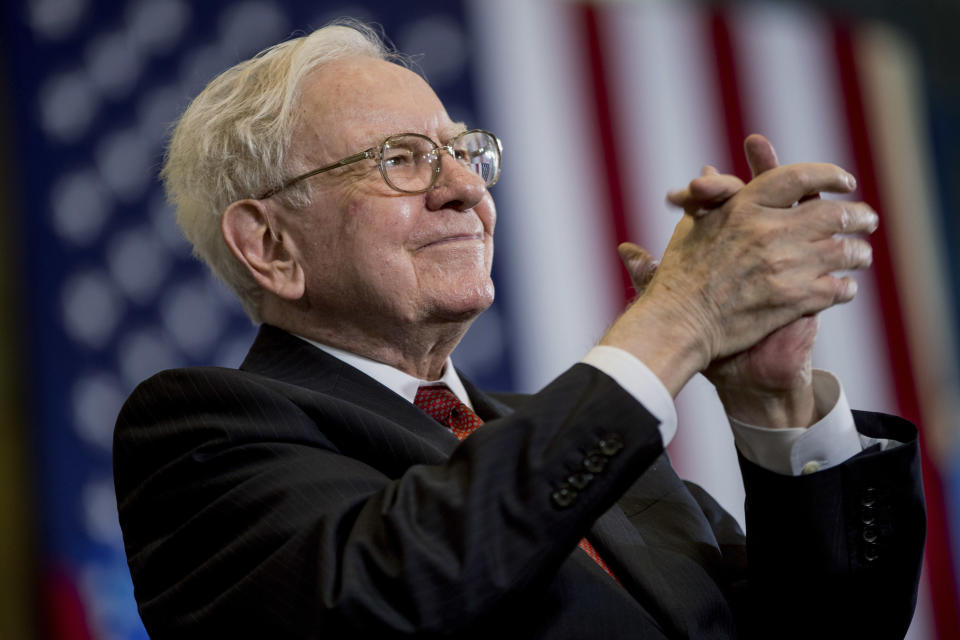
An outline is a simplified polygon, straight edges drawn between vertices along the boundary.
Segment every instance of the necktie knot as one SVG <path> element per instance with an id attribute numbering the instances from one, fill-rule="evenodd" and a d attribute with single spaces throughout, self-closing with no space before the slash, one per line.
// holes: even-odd
<path id="1" fill-rule="evenodd" d="M 451 430 L 458 439 L 463 440 L 477 428 L 483 424 L 482 419 L 468 406 L 461 402 L 453 392 L 445 385 L 423 385 L 418 390 L 414 402 L 417 407 Z"/>

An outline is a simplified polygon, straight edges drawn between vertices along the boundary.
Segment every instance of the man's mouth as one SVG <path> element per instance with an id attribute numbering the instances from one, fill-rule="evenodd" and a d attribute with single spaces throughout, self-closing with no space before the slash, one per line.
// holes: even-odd
<path id="1" fill-rule="evenodd" d="M 451 243 L 469 241 L 483 241 L 483 233 L 476 233 L 458 234 L 446 236 L 429 241 L 419 246 L 418 249 L 422 249 Z"/>

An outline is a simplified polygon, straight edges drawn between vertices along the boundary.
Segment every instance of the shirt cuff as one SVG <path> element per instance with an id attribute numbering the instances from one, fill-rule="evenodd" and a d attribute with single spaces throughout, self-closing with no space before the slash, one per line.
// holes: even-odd
<path id="1" fill-rule="evenodd" d="M 581 361 L 598 369 L 609 376 L 659 420 L 659 429 L 665 449 L 672 440 L 677 430 L 677 413 L 672 396 L 660 380 L 642 361 L 623 349 L 606 345 L 599 345 L 592 348 Z"/>
<path id="2" fill-rule="evenodd" d="M 817 414 L 825 417 L 807 428 L 772 429 L 745 423 L 728 416 L 737 448 L 746 459 L 768 470 L 785 475 L 805 475 L 840 464 L 863 450 L 863 445 L 856 429 L 852 413 L 840 382 L 832 373 L 817 369 L 813 373 L 813 389 Z"/>

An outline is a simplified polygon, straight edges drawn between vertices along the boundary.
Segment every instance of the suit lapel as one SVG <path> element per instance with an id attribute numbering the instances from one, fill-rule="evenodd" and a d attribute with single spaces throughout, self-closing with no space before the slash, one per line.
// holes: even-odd
<path id="1" fill-rule="evenodd" d="M 670 581 L 656 562 L 655 554 L 618 505 L 614 505 L 596 521 L 588 536 L 600 555 L 604 558 L 627 591 L 650 612 L 667 631 L 669 636 L 682 635 L 678 633 L 677 622 L 670 613 L 682 599 L 682 594 L 674 594 Z"/>
<path id="2" fill-rule="evenodd" d="M 599 518 L 591 529 L 590 538 L 632 595 L 650 611 L 671 637 L 731 637 L 734 627 L 732 615 L 711 568 L 719 561 L 720 551 L 711 527 L 683 482 L 677 476 L 664 452 L 645 472 L 615 506 Z"/>
<path id="3" fill-rule="evenodd" d="M 482 420 L 487 421 L 510 415 L 514 412 L 513 408 L 481 391 L 458 370 L 458 373 L 471 401 L 475 412 Z"/>
<path id="4" fill-rule="evenodd" d="M 350 411 L 360 415 L 355 423 L 368 425 L 367 431 L 377 432 L 370 439 L 383 441 L 378 448 L 396 448 L 399 444 L 405 451 L 410 449 L 409 439 L 413 438 L 428 452 L 421 458 L 409 463 L 439 463 L 446 459 L 459 442 L 454 435 L 405 399 L 362 372 L 301 339 L 273 326 L 264 324 L 240 369 L 261 375 L 272 380 L 302 388 L 322 395 L 325 405 L 335 405 L 342 411 Z"/>

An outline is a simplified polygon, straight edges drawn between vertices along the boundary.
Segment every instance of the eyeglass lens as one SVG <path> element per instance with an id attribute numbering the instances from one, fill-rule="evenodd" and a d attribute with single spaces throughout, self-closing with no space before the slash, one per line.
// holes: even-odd
<path id="1" fill-rule="evenodd" d="M 392 187 L 401 191 L 416 192 L 428 189 L 433 183 L 440 160 L 437 146 L 427 137 L 416 135 L 404 134 L 388 139 L 383 146 L 381 162 L 385 178 Z M 480 176 L 487 186 L 493 185 L 498 175 L 499 165 L 499 151 L 495 140 L 489 133 L 478 131 L 470 131 L 451 141 L 455 158 Z"/>

